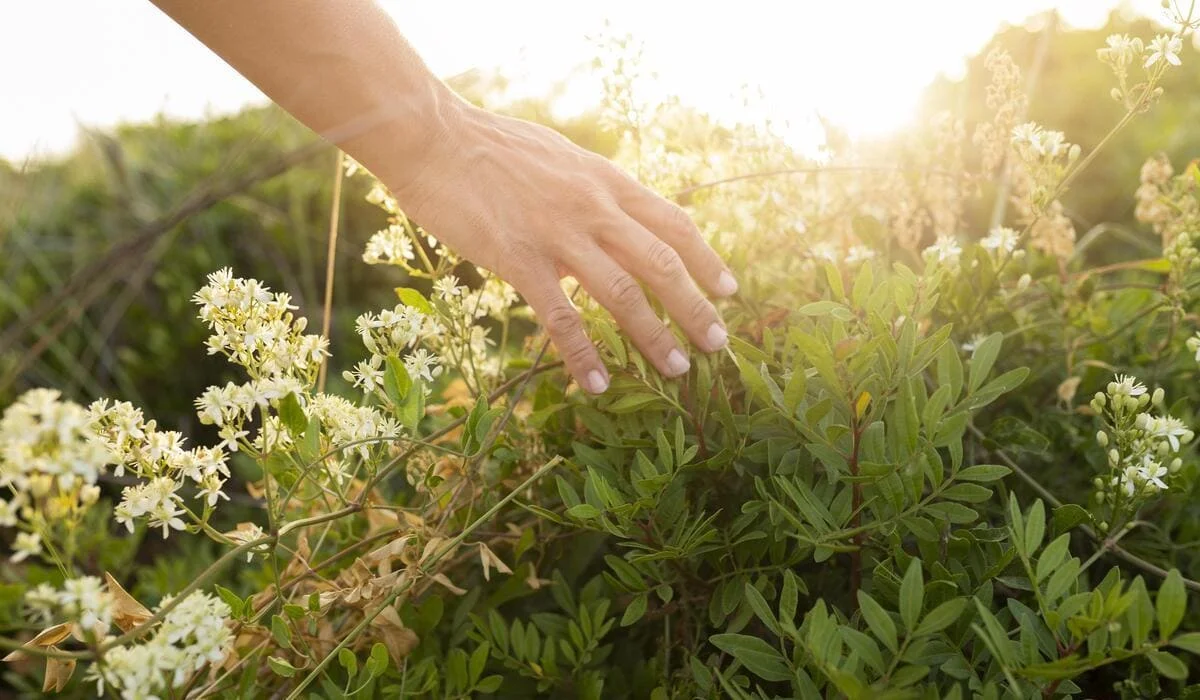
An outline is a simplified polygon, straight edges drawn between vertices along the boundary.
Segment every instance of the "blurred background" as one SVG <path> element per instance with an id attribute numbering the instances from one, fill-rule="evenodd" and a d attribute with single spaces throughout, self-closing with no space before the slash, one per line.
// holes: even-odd
<path id="1" fill-rule="evenodd" d="M 303 313 L 318 324 L 336 155 L 145 0 L 45 0 L 0 5 L 0 381 L 0 407 L 31 386 L 51 386 L 84 403 L 102 395 L 133 401 L 168 427 L 194 432 L 192 401 L 206 386 L 234 378 L 224 361 L 208 357 L 189 298 L 208 272 L 226 265 L 293 294 Z M 1031 118 L 1090 149 L 1120 115 L 1120 106 L 1098 98 L 1109 91 L 1112 73 L 1094 57 L 1110 32 L 1153 36 L 1159 1 L 1047 0 L 956 0 L 698 3 L 625 1 L 580 5 L 544 1 L 407 3 L 383 1 L 435 72 L 476 103 L 553 126 L 585 147 L 608 155 L 618 142 L 599 118 L 600 76 L 593 67 L 597 37 L 632 35 L 641 46 L 650 100 L 673 96 L 689 107 L 727 122 L 770 120 L 796 151 L 818 162 L 831 124 L 852 138 L 883 142 L 942 108 L 963 116 L 968 135 L 986 112 L 984 56 L 993 45 L 1006 46 L 1028 78 Z M 1171 97 L 1135 123 L 1074 186 L 1065 203 L 1081 232 L 1099 225 L 1135 230 L 1133 192 L 1143 159 L 1162 150 L 1179 166 L 1196 155 L 1200 131 L 1179 128 L 1200 118 L 1200 62 L 1193 46 L 1164 84 Z M 337 264 L 332 379 L 356 359 L 352 320 L 365 310 L 394 304 L 398 271 L 361 264 L 362 243 L 383 224 L 382 212 L 363 201 L 367 181 L 355 178 L 345 184 Z"/>

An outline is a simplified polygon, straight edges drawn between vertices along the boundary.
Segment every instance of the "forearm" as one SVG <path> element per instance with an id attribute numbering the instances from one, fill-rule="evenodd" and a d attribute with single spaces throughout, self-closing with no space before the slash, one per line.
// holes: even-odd
<path id="1" fill-rule="evenodd" d="M 399 188 L 418 173 L 430 146 L 444 139 L 461 101 L 428 69 L 385 12 L 371 0 L 152 0 L 155 4 L 301 122 L 354 157 L 390 187 Z"/>

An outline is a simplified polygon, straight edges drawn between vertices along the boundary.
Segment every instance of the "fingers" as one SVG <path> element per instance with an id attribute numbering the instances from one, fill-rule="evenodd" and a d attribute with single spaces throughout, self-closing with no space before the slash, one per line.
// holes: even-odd
<path id="1" fill-rule="evenodd" d="M 593 394 L 603 393 L 609 385 L 609 376 L 595 348 L 587 336 L 578 313 L 562 290 L 557 272 L 552 264 L 530 261 L 518 277 L 513 279 L 513 284 L 520 291 L 543 325 L 570 373 L 583 388 Z"/>
<path id="2" fill-rule="evenodd" d="M 691 219 L 684 210 L 675 204 L 660 197 L 622 173 L 624 181 L 618 201 L 623 210 L 645 228 L 670 246 L 679 256 L 693 278 L 712 294 L 719 297 L 731 296 L 739 289 L 736 280 L 716 252 L 708 245 Z"/>
<path id="3" fill-rule="evenodd" d="M 615 261 L 598 245 L 574 253 L 569 264 L 572 273 L 589 294 L 609 311 L 645 357 L 665 376 L 674 377 L 686 373 L 690 367 L 690 362 L 668 327 L 655 314 L 635 277 Z"/>
<path id="4" fill-rule="evenodd" d="M 707 352 L 714 352 L 723 348 L 727 342 L 727 332 L 717 310 L 693 282 L 682 256 L 666 242 L 645 229 L 642 225 L 631 219 L 604 233 L 603 244 L 620 265 L 646 283 L 671 316 L 697 347 Z"/>

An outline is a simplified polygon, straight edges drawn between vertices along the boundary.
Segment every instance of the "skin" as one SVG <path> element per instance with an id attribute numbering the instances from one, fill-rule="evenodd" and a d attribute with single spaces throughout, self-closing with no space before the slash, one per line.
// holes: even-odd
<path id="1" fill-rule="evenodd" d="M 153 0 L 155 4 L 295 117 L 364 165 L 390 189 L 408 216 L 468 260 L 499 275 L 518 290 L 538 316 L 570 372 L 588 392 L 602 393 L 610 379 L 574 308 L 561 289 L 560 278 L 571 275 L 608 310 L 641 351 L 666 377 L 677 377 L 689 369 L 687 352 L 652 310 L 639 281 L 653 292 L 695 347 L 707 353 L 721 349 L 727 341 L 724 323 L 702 289 L 715 296 L 729 296 L 738 290 L 735 279 L 683 210 L 648 190 L 604 158 L 581 149 L 549 128 L 481 110 L 463 101 L 431 73 L 388 16 L 373 0 Z"/>

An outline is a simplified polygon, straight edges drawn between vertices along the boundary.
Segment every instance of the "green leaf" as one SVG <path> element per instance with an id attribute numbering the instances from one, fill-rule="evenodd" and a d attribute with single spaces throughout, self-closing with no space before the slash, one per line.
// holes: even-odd
<path id="1" fill-rule="evenodd" d="M 1187 666 L 1177 657 L 1170 653 L 1156 650 L 1152 650 L 1147 653 L 1147 657 L 1151 663 L 1162 675 L 1174 680 L 1183 680 L 1187 678 L 1188 674 Z"/>
<path id="2" fill-rule="evenodd" d="M 399 406 L 408 394 L 412 385 L 412 381 L 401 360 L 395 356 L 388 356 L 385 361 L 384 386 L 386 394 L 393 404 Z"/>
<path id="3" fill-rule="evenodd" d="M 216 583 L 215 588 L 219 596 L 230 607 L 232 617 L 236 618 L 240 617 L 244 609 L 245 604 L 239 596 L 232 591 Z"/>
<path id="4" fill-rule="evenodd" d="M 915 629 L 923 607 L 924 593 L 923 575 L 921 561 L 915 557 L 910 563 L 901 583 L 899 594 L 900 615 L 906 629 L 911 632 Z"/>
<path id="5" fill-rule="evenodd" d="M 338 653 L 337 657 L 340 664 L 347 672 L 350 679 L 353 679 L 357 672 L 358 665 L 356 655 L 350 649 L 343 647 Z"/>
<path id="6" fill-rule="evenodd" d="M 425 409 L 425 393 L 423 382 L 419 379 L 411 380 L 411 386 L 398 408 L 397 412 L 400 422 L 415 434 L 420 420 L 424 417 Z"/>
<path id="7" fill-rule="evenodd" d="M 988 336 L 976 346 L 969 361 L 968 380 L 968 393 L 974 393 L 982 384 L 984 380 L 990 372 L 1000 351 L 1003 337 L 1002 333 L 997 332 Z"/>
<path id="8" fill-rule="evenodd" d="M 787 662 L 778 650 L 760 638 L 739 634 L 718 634 L 710 637 L 710 641 L 718 648 L 731 655 L 748 670 L 764 680 L 771 681 L 786 681 L 791 679 L 792 673 Z"/>
<path id="9" fill-rule="evenodd" d="M 974 465 L 960 470 L 955 476 L 956 480 L 974 482 L 988 482 L 998 480 L 1008 475 L 1011 471 L 1008 467 L 1000 465 Z"/>
<path id="10" fill-rule="evenodd" d="M 1183 618 L 1186 608 L 1186 593 L 1181 573 L 1176 569 L 1172 569 L 1168 574 L 1156 597 L 1156 611 L 1160 635 L 1162 640 L 1167 640 L 1178 627 Z"/>
<path id="11" fill-rule="evenodd" d="M 1070 533 L 1064 533 L 1049 544 L 1038 558 L 1035 576 L 1036 582 L 1040 582 L 1055 571 L 1067 556 L 1070 537 Z"/>
<path id="12" fill-rule="evenodd" d="M 758 618 L 777 636 L 781 636 L 779 624 L 772 611 L 768 603 L 759 590 L 747 581 L 744 585 L 744 595 L 747 602 Z"/>
<path id="13" fill-rule="evenodd" d="M 800 589 L 804 583 L 800 581 L 790 569 L 784 571 L 784 580 L 779 601 L 779 618 L 781 622 L 790 622 L 794 621 L 798 602 L 798 597 Z"/>
<path id="14" fill-rule="evenodd" d="M 294 392 L 290 392 L 279 401 L 278 410 L 279 416 L 284 426 L 290 434 L 297 437 L 303 435 L 308 425 L 308 419 Z"/>
<path id="15" fill-rule="evenodd" d="M 897 630 L 894 621 L 883 607 L 868 594 L 859 589 L 857 596 L 860 611 L 871 632 L 894 654 L 898 649 Z"/>
<path id="16" fill-rule="evenodd" d="M 1054 508 L 1053 521 L 1054 532 L 1063 533 L 1081 524 L 1091 522 L 1092 518 L 1091 514 L 1084 508 L 1076 504 L 1071 503 Z"/>
<path id="17" fill-rule="evenodd" d="M 503 676 L 494 674 L 481 679 L 475 686 L 474 690 L 480 693 L 488 694 L 496 692 L 501 686 L 503 682 Z"/>
<path id="18" fill-rule="evenodd" d="M 1041 547 L 1045 532 L 1045 510 L 1043 502 L 1039 499 L 1033 505 L 1026 521 L 1023 536 L 1023 540 L 1026 554 L 1031 554 Z"/>
<path id="19" fill-rule="evenodd" d="M 294 676 L 298 670 L 287 661 L 279 657 L 273 656 L 267 658 L 269 666 L 275 674 L 287 678 Z"/>
<path id="20" fill-rule="evenodd" d="M 627 607 L 620 622 L 620 627 L 626 627 L 635 623 L 643 617 L 647 609 L 648 597 L 647 593 L 641 593 L 633 598 L 633 599 Z"/>
<path id="21" fill-rule="evenodd" d="M 484 642 L 470 655 L 469 664 L 469 678 L 472 685 L 478 682 L 485 668 L 490 652 L 490 643 Z"/>
<path id="22" fill-rule="evenodd" d="M 433 308 L 422 294 L 418 290 L 404 287 L 396 287 L 395 291 L 399 299 L 404 305 L 415 308 L 422 313 L 428 315 L 433 314 Z"/>
<path id="23" fill-rule="evenodd" d="M 598 518 L 602 512 L 596 507 L 586 503 L 581 503 L 567 509 L 566 514 L 571 517 L 583 520 Z"/>
<path id="24" fill-rule="evenodd" d="M 961 615 L 968 601 L 964 598 L 955 598 L 943 603 L 932 610 L 924 617 L 914 633 L 916 636 L 933 634 L 942 630 L 954 623 Z"/>
<path id="25" fill-rule="evenodd" d="M 277 614 L 272 616 L 271 621 L 271 632 L 277 644 L 281 647 L 291 647 L 291 632 L 289 626 L 282 616 Z"/>
<path id="26" fill-rule="evenodd" d="M 1200 655 L 1200 632 L 1190 632 L 1179 635 L 1170 641 L 1170 645 L 1182 649 L 1191 653 Z"/>

